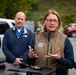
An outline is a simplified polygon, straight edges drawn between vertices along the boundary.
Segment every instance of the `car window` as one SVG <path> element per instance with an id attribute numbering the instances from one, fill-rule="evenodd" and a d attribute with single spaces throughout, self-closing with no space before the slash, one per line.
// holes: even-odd
<path id="1" fill-rule="evenodd" d="M 4 34 L 6 30 L 10 28 L 8 24 L 8 23 L 0 21 L 0 34 Z"/>
<path id="2" fill-rule="evenodd" d="M 34 22 L 25 22 L 24 24 L 24 28 L 25 27 L 33 32 L 35 31 L 35 27 Z"/>
<path id="3" fill-rule="evenodd" d="M 12 22 L 12 25 L 15 26 L 15 24 L 16 23 Z"/>
<path id="4" fill-rule="evenodd" d="M 69 25 L 67 25 L 63 28 L 65 28 L 69 27 Z"/>
<path id="5" fill-rule="evenodd" d="M 76 25 L 73 26 L 76 28 Z"/>

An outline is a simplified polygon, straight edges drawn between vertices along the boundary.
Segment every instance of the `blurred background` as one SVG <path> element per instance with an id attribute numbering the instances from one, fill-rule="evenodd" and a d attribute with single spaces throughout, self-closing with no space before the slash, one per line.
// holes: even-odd
<path id="1" fill-rule="evenodd" d="M 18 11 L 24 11 L 22 12 L 26 13 L 27 17 L 26 19 L 32 21 L 34 21 L 37 29 L 37 26 L 42 19 L 44 15 L 48 9 L 54 9 L 58 11 L 61 17 L 62 22 L 62 26 L 60 27 L 63 27 L 70 23 L 75 23 L 76 21 L 76 7 L 75 9 L 76 4 L 76 0 L 0 0 L 0 18 L 4 18 L 13 19 L 15 15 Z"/>

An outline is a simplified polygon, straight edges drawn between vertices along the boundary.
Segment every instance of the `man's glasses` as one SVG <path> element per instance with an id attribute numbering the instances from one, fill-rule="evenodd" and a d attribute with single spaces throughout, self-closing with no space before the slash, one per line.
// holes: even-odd
<path id="1" fill-rule="evenodd" d="M 46 21 L 48 21 L 50 23 L 57 23 L 59 21 L 57 20 L 53 19 L 55 20 L 49 19 L 50 20 L 46 19 Z"/>

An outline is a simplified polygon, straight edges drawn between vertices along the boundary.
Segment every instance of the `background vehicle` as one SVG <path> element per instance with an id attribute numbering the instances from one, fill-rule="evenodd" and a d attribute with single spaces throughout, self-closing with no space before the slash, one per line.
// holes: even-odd
<path id="1" fill-rule="evenodd" d="M 8 19 L 6 19 L 0 18 L 0 66 L 4 64 L 6 58 L 2 51 L 2 42 L 5 31 L 10 28 L 14 26 L 15 24 L 14 20 Z"/>
<path id="2" fill-rule="evenodd" d="M 76 37 L 76 23 L 72 23 L 67 25 L 63 28 L 63 33 L 67 35 L 68 36 Z"/>
<path id="3" fill-rule="evenodd" d="M 25 27 L 33 32 L 35 31 L 35 26 L 34 21 L 30 22 L 32 21 L 28 21 L 24 23 L 24 27 Z"/>

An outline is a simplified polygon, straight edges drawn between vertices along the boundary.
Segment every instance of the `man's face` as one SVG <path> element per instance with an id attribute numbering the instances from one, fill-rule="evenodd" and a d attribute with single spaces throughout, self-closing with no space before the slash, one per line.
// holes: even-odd
<path id="1" fill-rule="evenodd" d="M 17 29 L 21 29 L 23 26 L 25 22 L 25 14 L 21 12 L 20 12 L 16 14 L 15 21 L 16 25 L 15 25 Z"/>

